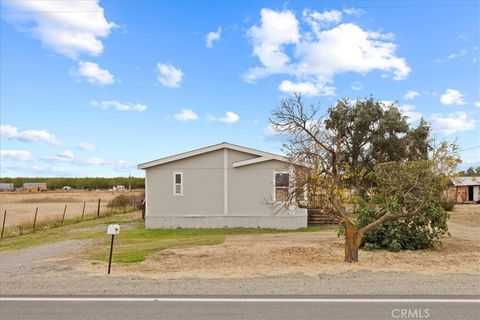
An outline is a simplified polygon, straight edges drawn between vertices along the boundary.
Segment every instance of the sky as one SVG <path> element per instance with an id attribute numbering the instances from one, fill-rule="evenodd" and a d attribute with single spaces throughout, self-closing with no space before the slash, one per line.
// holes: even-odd
<path id="1" fill-rule="evenodd" d="M 435 138 L 459 143 L 463 162 L 460 168 L 480 165 L 480 9 L 478 1 L 144 1 L 115 0 L 42 1 L 1 0 L 0 41 L 0 82 L 1 162 L 0 173 L 2 177 L 25 176 L 144 176 L 137 164 L 224 141 L 279 154 L 284 139 L 268 127 L 270 114 L 280 101 L 295 92 L 302 93 L 307 104 L 319 104 L 322 114 L 339 99 L 361 99 L 372 96 L 378 100 L 396 104 L 414 127 L 422 116 L 431 126 Z"/>

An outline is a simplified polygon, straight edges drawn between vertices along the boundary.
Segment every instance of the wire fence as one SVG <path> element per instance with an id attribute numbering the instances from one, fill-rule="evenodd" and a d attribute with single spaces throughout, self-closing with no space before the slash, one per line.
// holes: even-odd
<path id="1" fill-rule="evenodd" d="M 61 212 L 52 213 L 51 209 L 42 212 L 41 208 L 38 203 L 34 207 L 29 218 L 24 218 L 20 221 L 17 221 L 13 224 L 8 224 L 8 219 L 15 219 L 14 214 L 9 215 L 8 209 L 3 210 L 0 239 L 17 236 L 34 232 L 40 229 L 44 229 L 53 228 L 86 220 L 91 220 L 119 213 L 125 213 L 137 210 L 141 210 L 144 202 L 144 194 L 133 193 L 129 194 L 120 194 L 108 201 L 100 198 L 94 202 L 90 201 L 84 201 L 80 203 L 63 203 Z M 81 204 L 81 209 L 77 205 Z M 56 208 L 58 211 L 58 202 Z M 91 209 L 94 205 L 94 210 Z"/>

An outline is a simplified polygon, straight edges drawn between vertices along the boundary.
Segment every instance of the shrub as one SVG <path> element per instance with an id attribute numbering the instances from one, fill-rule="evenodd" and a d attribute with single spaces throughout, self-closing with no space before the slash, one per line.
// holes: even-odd
<path id="1" fill-rule="evenodd" d="M 442 221 L 447 217 L 443 217 L 442 208 L 438 208 L 437 212 L 426 212 L 424 215 L 397 220 L 390 220 L 386 222 L 365 234 L 362 240 L 362 246 L 365 250 L 386 249 L 393 252 L 397 252 L 403 250 L 415 250 L 428 249 L 438 244 L 441 236 L 445 234 L 446 230 Z M 356 222 L 357 227 L 360 228 L 378 219 L 384 213 L 379 210 L 369 207 L 364 207 L 359 210 L 359 217 Z"/>
<path id="2" fill-rule="evenodd" d="M 145 196 L 144 192 L 140 194 L 126 194 L 122 193 L 118 195 L 108 203 L 108 207 L 111 208 L 122 208 L 133 207 L 136 209 L 141 209 L 142 207 L 142 202 Z"/>
<path id="3" fill-rule="evenodd" d="M 453 200 L 450 200 L 445 198 L 443 199 L 442 199 L 440 203 L 442 207 L 445 211 L 453 211 L 453 210 L 455 203 Z"/>
<path id="4" fill-rule="evenodd" d="M 413 161 L 402 164 L 393 162 L 376 165 L 372 174 L 373 180 L 377 186 L 372 189 L 372 197 L 368 203 L 361 203 L 357 211 L 359 215 L 355 226 L 359 230 L 382 217 L 387 212 L 392 219 L 386 221 L 372 229 L 363 236 L 361 245 L 366 249 L 386 249 L 392 251 L 427 249 L 438 244 L 442 236 L 448 233 L 447 221 L 450 215 L 442 206 L 443 195 L 445 188 L 445 178 L 438 170 L 432 161 Z"/>

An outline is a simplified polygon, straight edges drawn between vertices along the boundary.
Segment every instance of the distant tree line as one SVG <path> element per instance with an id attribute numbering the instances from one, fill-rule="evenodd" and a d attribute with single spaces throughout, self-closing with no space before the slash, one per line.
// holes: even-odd
<path id="1" fill-rule="evenodd" d="M 145 182 L 144 178 L 132 177 L 116 177 L 112 178 L 96 177 L 75 178 L 65 177 L 48 178 L 34 177 L 17 177 L 13 178 L 5 177 L 0 179 L 0 183 L 13 183 L 15 188 L 19 188 L 22 187 L 23 183 L 32 182 L 46 182 L 49 190 L 56 189 L 60 189 L 65 186 L 69 186 L 75 189 L 110 189 L 118 185 L 122 185 L 128 188 L 129 186 L 133 189 L 145 188 Z"/>
<path id="2" fill-rule="evenodd" d="M 467 170 L 461 171 L 457 174 L 460 176 L 480 176 L 480 166 L 476 166 L 478 167 L 469 167 Z"/>

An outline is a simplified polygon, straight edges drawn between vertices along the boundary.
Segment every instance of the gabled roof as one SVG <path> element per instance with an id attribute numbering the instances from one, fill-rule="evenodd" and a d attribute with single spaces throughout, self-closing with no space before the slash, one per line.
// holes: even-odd
<path id="1" fill-rule="evenodd" d="M 288 162 L 287 158 L 283 156 L 250 148 L 228 143 L 227 142 L 223 142 L 218 144 L 198 149 L 159 159 L 139 164 L 137 167 L 139 169 L 146 169 L 155 166 L 164 164 L 183 159 L 218 150 L 225 148 L 258 156 L 258 158 L 235 162 L 233 165 L 234 167 L 238 167 L 255 163 L 272 160 L 277 160 L 283 162 Z"/>
<path id="2" fill-rule="evenodd" d="M 458 177 L 452 178 L 450 179 L 453 185 L 456 186 L 471 186 L 480 185 L 480 177 L 476 176 L 478 177 Z"/>

